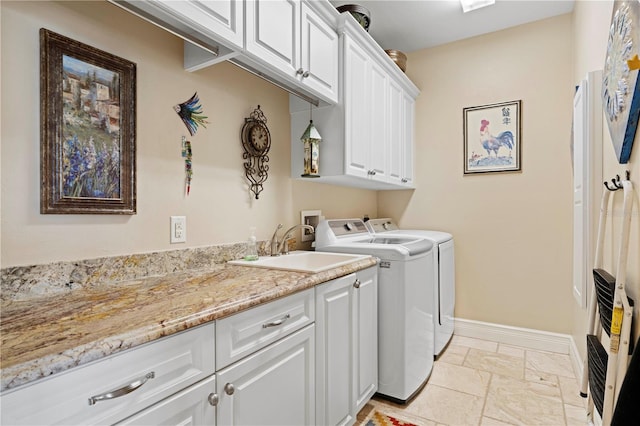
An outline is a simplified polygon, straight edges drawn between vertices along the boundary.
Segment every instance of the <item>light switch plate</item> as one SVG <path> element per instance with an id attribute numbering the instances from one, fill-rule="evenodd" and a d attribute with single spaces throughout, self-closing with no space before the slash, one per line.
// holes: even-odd
<path id="1" fill-rule="evenodd" d="M 187 231 L 186 226 L 186 216 L 170 216 L 170 244 L 179 243 L 186 243 L 186 233 Z"/>

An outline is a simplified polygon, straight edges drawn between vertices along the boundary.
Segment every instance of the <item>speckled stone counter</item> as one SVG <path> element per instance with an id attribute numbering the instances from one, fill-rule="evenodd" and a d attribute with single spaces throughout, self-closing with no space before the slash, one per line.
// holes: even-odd
<path id="1" fill-rule="evenodd" d="M 7 390 L 180 331 L 203 324 L 314 286 L 318 284 L 377 264 L 375 258 L 367 258 L 344 266 L 315 274 L 283 271 L 215 263 L 203 269 L 182 271 L 156 276 L 93 286 L 85 286 L 73 291 L 35 298 L 3 298 L 0 312 L 1 362 L 1 391 Z"/>

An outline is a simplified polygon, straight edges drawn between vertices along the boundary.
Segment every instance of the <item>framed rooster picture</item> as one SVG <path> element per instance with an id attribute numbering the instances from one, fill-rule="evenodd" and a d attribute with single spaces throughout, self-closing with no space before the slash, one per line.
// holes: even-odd
<path id="1" fill-rule="evenodd" d="M 512 101 L 481 106 L 463 108 L 464 138 L 464 174 L 500 172 L 510 172 L 521 171 L 521 100 Z"/>

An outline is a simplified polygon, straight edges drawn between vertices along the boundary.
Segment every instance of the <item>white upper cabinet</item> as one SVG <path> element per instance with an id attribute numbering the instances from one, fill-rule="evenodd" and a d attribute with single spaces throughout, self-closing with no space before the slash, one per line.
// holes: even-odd
<path id="1" fill-rule="evenodd" d="M 319 180 L 328 183 L 372 189 L 402 189 L 413 188 L 413 148 L 414 104 L 419 91 L 407 77 L 350 15 L 343 13 L 344 27 L 340 30 L 341 44 L 341 96 L 338 105 L 322 106 L 311 111 L 314 124 L 324 139 L 320 145 Z M 303 149 L 299 139 L 309 122 L 309 105 L 292 96 L 290 100 L 292 151 L 292 177 L 299 178 L 303 167 Z"/>
<path id="2" fill-rule="evenodd" d="M 301 8 L 301 51 L 300 55 L 301 61 L 300 66 L 296 71 L 296 75 L 304 85 L 321 94 L 335 103 L 338 99 L 339 42 L 338 34 L 331 26 L 309 7 L 307 3 L 303 2 Z"/>
<path id="3" fill-rule="evenodd" d="M 238 54 L 244 44 L 244 2 L 233 0 L 108 0 L 111 2 L 179 36 L 185 40 L 185 68 L 191 71 L 226 60 Z"/>
<path id="4" fill-rule="evenodd" d="M 335 30 L 314 11 L 308 3 L 297 0 L 249 0 L 246 4 L 246 52 L 257 60 L 279 72 L 287 79 L 298 84 L 333 103 L 338 101 L 338 36 Z M 243 58 L 238 58 L 237 62 L 243 62 Z"/>
<path id="5" fill-rule="evenodd" d="M 247 0 L 246 5 L 246 51 L 261 59 L 270 66 L 277 69 L 281 72 L 295 77 L 300 61 L 300 2 L 296 0 Z"/>
<path id="6" fill-rule="evenodd" d="M 191 72 L 228 60 L 294 94 L 317 104 L 335 104 L 338 100 L 339 39 L 336 29 L 339 14 L 328 1 L 307 0 L 108 0 L 111 2 L 185 39 L 184 52 L 184 68 Z"/>

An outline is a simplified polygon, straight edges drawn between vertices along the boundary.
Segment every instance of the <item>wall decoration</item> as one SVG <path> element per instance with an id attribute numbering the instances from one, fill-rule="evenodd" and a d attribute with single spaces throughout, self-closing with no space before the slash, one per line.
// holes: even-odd
<path id="1" fill-rule="evenodd" d="M 640 27 L 638 23 L 640 16 L 640 6 L 637 1 L 615 1 L 613 9 L 603 73 L 602 92 L 603 108 L 617 159 L 620 164 L 626 164 L 629 160 L 640 113 L 640 80 L 638 76 L 640 65 L 638 59 L 640 36 Z"/>
<path id="2" fill-rule="evenodd" d="M 464 108 L 463 112 L 464 132 L 464 174 L 495 172 L 521 171 L 521 100 L 488 105 Z"/>
<path id="3" fill-rule="evenodd" d="M 40 72 L 41 180 L 41 214 L 136 214 L 136 64 L 80 42 L 42 28 L 40 32 Z"/>
<path id="4" fill-rule="evenodd" d="M 192 148 L 190 140 L 189 142 L 183 135 L 182 140 L 182 157 L 185 158 L 185 177 L 186 195 L 188 196 L 190 193 L 190 189 L 193 172 L 192 165 Z"/>
<path id="5" fill-rule="evenodd" d="M 192 137 L 196 134 L 199 125 L 206 128 L 206 124 L 210 123 L 204 119 L 209 118 L 203 115 L 202 108 L 196 91 L 193 96 L 183 103 L 178 104 L 173 107 L 187 128 Z"/>
<path id="6" fill-rule="evenodd" d="M 269 167 L 266 163 L 269 161 L 268 153 L 270 148 L 271 142 L 270 134 L 266 124 L 267 120 L 262 111 L 259 104 L 246 120 L 241 132 L 241 141 L 244 149 L 243 158 L 246 160 L 244 164 L 245 174 L 250 183 L 249 190 L 254 193 L 256 201 L 259 197 L 259 193 L 263 190 L 263 183 L 267 180 Z"/>

